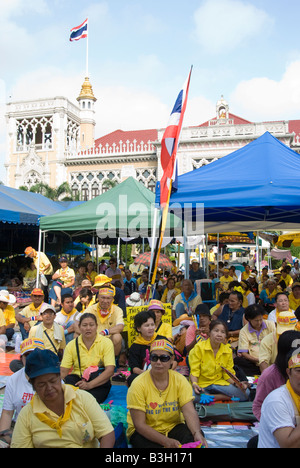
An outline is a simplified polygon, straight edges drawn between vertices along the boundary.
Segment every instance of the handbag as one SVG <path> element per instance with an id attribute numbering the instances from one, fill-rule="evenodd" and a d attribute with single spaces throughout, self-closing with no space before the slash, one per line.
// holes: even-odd
<path id="1" fill-rule="evenodd" d="M 78 361 L 79 365 L 80 375 L 81 379 L 85 380 L 88 382 L 93 380 L 96 378 L 103 372 L 104 368 L 100 368 L 97 366 L 90 366 L 86 369 L 84 370 L 83 375 L 81 369 L 81 365 L 79 349 L 78 340 L 78 336 L 75 341 L 76 343 L 76 348 Z"/>

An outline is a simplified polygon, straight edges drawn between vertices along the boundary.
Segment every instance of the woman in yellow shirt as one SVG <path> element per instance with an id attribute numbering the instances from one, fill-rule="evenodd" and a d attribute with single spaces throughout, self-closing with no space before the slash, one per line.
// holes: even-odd
<path id="1" fill-rule="evenodd" d="M 249 391 L 246 384 L 241 384 L 242 388 L 238 387 L 234 379 L 230 377 L 224 369 L 235 375 L 232 351 L 229 344 L 225 344 L 228 337 L 228 330 L 226 324 L 219 320 L 211 321 L 210 328 L 210 336 L 208 340 L 198 342 L 189 354 L 190 378 L 196 399 L 195 402 L 199 401 L 201 393 L 213 394 L 216 400 L 231 400 L 231 398 L 236 397 L 243 401 L 247 401 L 249 396 Z"/>
<path id="2" fill-rule="evenodd" d="M 172 329 L 172 325 L 168 323 L 162 321 L 162 317 L 165 313 L 165 311 L 161 301 L 153 299 L 149 303 L 148 310 L 152 310 L 154 312 L 155 316 L 155 332 L 159 334 L 160 335 L 165 336 L 169 341 L 173 341 Z"/>
<path id="3" fill-rule="evenodd" d="M 115 440 L 113 427 L 94 397 L 87 392 L 61 383 L 60 370 L 60 363 L 56 354 L 49 350 L 36 349 L 28 355 L 26 361 L 25 372 L 36 393 L 31 401 L 20 412 L 13 432 L 11 448 L 97 448 L 100 441 L 100 448 L 113 448 Z"/>
<path id="4" fill-rule="evenodd" d="M 113 343 L 109 338 L 105 337 L 97 332 L 97 320 L 94 314 L 89 313 L 85 313 L 80 317 L 79 324 L 79 330 L 81 334 L 79 337 L 69 342 L 66 347 L 61 365 L 61 376 L 67 384 L 73 385 L 87 391 L 93 395 L 99 403 L 102 403 L 107 397 L 111 387 L 110 379 L 114 373 L 115 363 L 115 357 Z M 72 374 L 69 373 L 72 368 Z"/>
<path id="5" fill-rule="evenodd" d="M 155 341 L 151 344 L 150 353 L 151 369 L 145 372 L 135 379 L 127 393 L 128 421 L 128 428 L 127 435 L 133 448 L 178 448 L 185 443 L 197 441 L 206 446 L 206 442 L 201 429 L 198 416 L 194 408 L 192 390 L 184 376 L 170 369 L 174 360 L 174 348 L 168 340 L 160 339 Z"/>

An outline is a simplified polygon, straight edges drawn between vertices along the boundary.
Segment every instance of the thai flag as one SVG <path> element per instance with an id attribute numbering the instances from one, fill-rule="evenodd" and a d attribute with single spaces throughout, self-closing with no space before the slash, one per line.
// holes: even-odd
<path id="1" fill-rule="evenodd" d="M 161 146 L 161 165 L 163 170 L 163 174 L 160 183 L 160 204 L 162 208 L 167 203 L 171 180 L 172 182 L 172 188 L 176 189 L 177 183 L 177 163 L 176 156 L 179 143 L 183 119 L 186 108 L 192 67 L 188 77 L 179 93 L 173 109 L 169 119 L 168 125 L 163 136 Z"/>
<path id="2" fill-rule="evenodd" d="M 78 41 L 78 40 L 83 38 L 87 38 L 88 30 L 88 19 L 87 19 L 79 26 L 75 27 L 71 29 L 70 40 L 71 41 Z"/>

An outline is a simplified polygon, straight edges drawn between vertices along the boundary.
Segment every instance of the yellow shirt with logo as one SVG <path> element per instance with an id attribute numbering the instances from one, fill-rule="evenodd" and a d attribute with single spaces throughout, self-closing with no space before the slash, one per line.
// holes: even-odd
<path id="1" fill-rule="evenodd" d="M 33 405 L 28 404 L 20 411 L 13 433 L 11 448 L 97 448 L 99 439 L 113 431 L 113 427 L 105 413 L 100 407 L 95 398 L 87 392 L 73 387 L 69 385 L 62 385 L 64 396 L 65 405 L 72 401 L 72 408 L 70 417 L 62 426 L 62 437 L 60 438 L 56 430 L 38 419 L 35 413 L 43 413 L 55 421 L 59 419 L 58 415 L 47 408 L 36 394 Z"/>
<path id="2" fill-rule="evenodd" d="M 133 409 L 139 410 L 145 413 L 146 419 L 146 424 L 160 433 L 166 435 L 177 425 L 184 422 L 184 418 L 181 409 L 185 404 L 193 400 L 193 392 L 191 386 L 184 376 L 172 370 L 169 370 L 169 383 L 167 388 L 162 392 L 158 390 L 154 384 L 149 370 L 138 376 L 132 383 L 127 394 L 127 406 L 128 410 Z M 127 418 L 128 425 L 127 436 L 130 439 L 135 430 L 129 410 Z"/>
<path id="3" fill-rule="evenodd" d="M 113 343 L 110 339 L 101 335 L 97 334 L 96 338 L 90 349 L 87 349 L 80 334 L 78 341 L 81 368 L 81 372 L 80 371 L 76 347 L 76 340 L 74 339 L 67 344 L 61 364 L 61 367 L 68 369 L 73 368 L 72 373 L 80 376 L 80 374 L 86 369 L 91 366 L 106 367 L 111 365 L 115 367 L 115 356 Z"/>
<path id="4" fill-rule="evenodd" d="M 25 307 L 20 313 L 23 317 L 28 318 L 32 317 L 36 317 L 40 315 L 40 309 L 44 302 L 41 304 L 36 308 L 34 305 L 34 303 L 32 303 Z M 35 320 L 28 322 L 30 327 L 30 328 L 34 326 L 36 324 L 37 320 Z"/>
<path id="5" fill-rule="evenodd" d="M 233 374 L 235 375 L 232 351 L 229 344 L 221 344 L 216 356 L 214 356 L 214 352 L 211 346 L 210 338 L 207 340 L 198 342 L 190 352 L 189 357 L 190 373 L 194 376 L 198 378 L 198 385 L 204 388 L 214 384 L 224 386 L 229 385 L 228 381 L 229 377 L 222 368 L 223 366 Z"/>

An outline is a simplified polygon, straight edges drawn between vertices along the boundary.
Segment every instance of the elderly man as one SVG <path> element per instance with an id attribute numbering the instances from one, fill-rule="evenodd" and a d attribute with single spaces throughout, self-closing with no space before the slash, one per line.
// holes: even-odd
<path id="1" fill-rule="evenodd" d="M 197 305 L 201 304 L 202 300 L 200 296 L 195 292 L 193 284 L 191 280 L 185 279 L 182 283 L 182 293 L 177 295 L 175 298 L 172 311 L 173 320 L 180 317 L 181 315 L 186 313 L 190 315 L 194 314 Z"/>
<path id="2" fill-rule="evenodd" d="M 89 306 L 84 313 L 91 313 L 95 315 L 97 319 L 98 328 L 98 332 L 105 336 L 108 336 L 113 342 L 115 352 L 115 356 L 119 356 L 122 346 L 122 336 L 121 334 L 124 328 L 123 312 L 121 308 L 114 304 L 115 288 L 112 284 L 108 283 L 99 286 L 98 299 L 99 303 Z M 76 319 L 79 320 L 80 316 L 77 316 Z M 94 287 L 97 283 L 96 281 Z"/>

